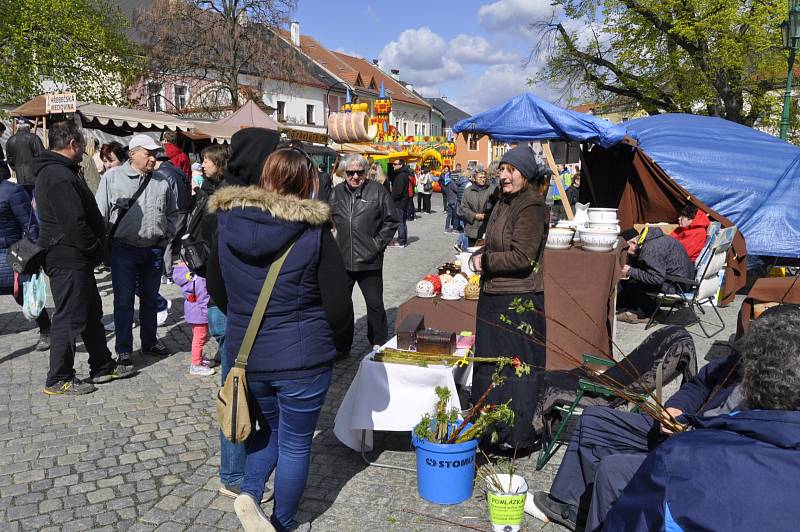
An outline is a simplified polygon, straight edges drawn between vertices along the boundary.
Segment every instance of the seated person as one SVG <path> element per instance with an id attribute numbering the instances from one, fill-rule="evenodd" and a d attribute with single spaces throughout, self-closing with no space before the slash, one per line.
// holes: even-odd
<path id="1" fill-rule="evenodd" d="M 692 205 L 687 205 L 682 210 L 678 220 L 679 226 L 669 235 L 679 241 L 687 253 L 691 262 L 694 264 L 706 243 L 710 221 L 707 215 L 696 207 Z"/>
<path id="2" fill-rule="evenodd" d="M 622 268 L 623 280 L 620 285 L 617 306 L 620 311 L 618 320 L 633 323 L 644 322 L 656 309 L 656 302 L 646 293 L 653 292 L 675 293 L 674 284 L 666 281 L 666 275 L 676 276 L 693 279 L 695 273 L 694 266 L 682 245 L 676 240 L 667 236 L 657 227 L 646 227 L 641 235 L 633 228 L 622 231 L 621 235 L 628 243 L 628 255 L 629 263 Z"/>
<path id="3" fill-rule="evenodd" d="M 574 530 L 584 524 L 587 531 L 599 530 L 612 506 L 617 510 L 615 502 L 653 450 L 672 435 L 649 415 L 616 410 L 606 407 L 587 407 L 580 416 L 549 493 L 540 491 L 534 494 L 534 515 L 540 519 L 544 517 Z M 682 386 L 664 405 L 668 413 L 683 423 L 687 415 L 712 417 L 733 412 L 740 406 L 743 391 L 739 351 L 746 355 L 746 349 L 752 349 L 751 345 L 740 342 L 729 356 L 711 361 L 691 380 Z M 771 334 L 782 333 L 783 323 L 793 323 L 800 319 L 800 309 L 795 305 L 782 305 L 764 313 L 760 330 L 767 329 Z M 800 354 L 800 338 L 795 337 L 793 347 Z M 664 529 L 657 526 L 651 530 Z"/>
<path id="4" fill-rule="evenodd" d="M 741 385 L 742 403 L 737 411 L 715 417 L 686 416 L 686 421 L 692 430 L 672 436 L 647 457 L 606 517 L 602 530 L 616 531 L 627 530 L 758 530 L 781 531 L 798 530 L 800 518 L 797 496 L 800 491 L 800 311 L 796 309 L 763 316 L 755 321 L 740 347 L 743 375 Z"/>

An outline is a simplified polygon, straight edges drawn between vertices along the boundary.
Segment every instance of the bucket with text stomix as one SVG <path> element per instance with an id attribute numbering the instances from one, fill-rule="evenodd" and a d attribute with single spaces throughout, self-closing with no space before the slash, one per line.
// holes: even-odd
<path id="1" fill-rule="evenodd" d="M 504 492 L 499 492 L 493 482 L 486 481 L 486 493 L 490 519 L 494 532 L 518 532 L 524 516 L 524 508 L 528 489 L 528 485 L 524 478 L 518 475 L 498 474 L 494 476 Z"/>
<path id="2" fill-rule="evenodd" d="M 460 503 L 470 498 L 472 494 L 475 470 L 476 451 L 478 440 L 471 440 L 463 443 L 447 444 L 437 444 L 424 439 L 418 439 L 412 432 L 412 443 L 416 450 L 416 458 L 418 491 L 421 497 L 433 503 L 447 505 Z M 467 424 L 465 431 L 473 425 Z"/>

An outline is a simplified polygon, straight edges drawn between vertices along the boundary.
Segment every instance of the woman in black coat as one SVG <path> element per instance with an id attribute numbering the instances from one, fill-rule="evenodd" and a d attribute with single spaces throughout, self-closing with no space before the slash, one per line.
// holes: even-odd
<path id="1" fill-rule="evenodd" d="M 16 295 L 14 291 L 15 284 L 14 273 L 6 261 L 9 248 L 26 234 L 34 241 L 38 240 L 39 232 L 39 226 L 31 204 L 30 198 L 22 187 L 4 178 L 0 183 L 0 295 L 13 295 L 18 304 L 22 305 L 22 283 L 20 282 Z M 47 310 L 43 309 L 36 321 L 39 328 L 39 339 L 36 345 L 36 350 L 43 351 L 49 349 L 50 328 L 51 324 Z"/>

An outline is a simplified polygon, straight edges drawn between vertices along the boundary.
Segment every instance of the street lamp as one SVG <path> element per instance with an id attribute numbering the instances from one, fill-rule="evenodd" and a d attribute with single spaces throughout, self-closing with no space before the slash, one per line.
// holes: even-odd
<path id="1" fill-rule="evenodd" d="M 794 63 L 797 50 L 800 39 L 800 0 L 788 0 L 789 14 L 789 21 L 784 21 L 781 25 L 781 30 L 784 48 L 789 50 L 787 77 L 780 131 L 780 138 L 786 141 L 787 137 L 790 111 L 793 70 Z"/>

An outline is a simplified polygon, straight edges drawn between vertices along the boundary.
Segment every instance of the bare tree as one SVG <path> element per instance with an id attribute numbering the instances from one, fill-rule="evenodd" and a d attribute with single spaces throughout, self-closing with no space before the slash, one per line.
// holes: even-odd
<path id="1" fill-rule="evenodd" d="M 300 67 L 296 53 L 280 34 L 298 0 L 153 0 L 148 10 L 137 13 L 134 17 L 136 29 L 142 38 L 148 68 L 152 76 L 161 76 L 165 79 L 178 80 L 194 88 L 192 102 L 194 109 L 213 113 L 225 108 L 238 108 L 242 97 L 259 100 L 263 78 L 290 81 Z"/>

